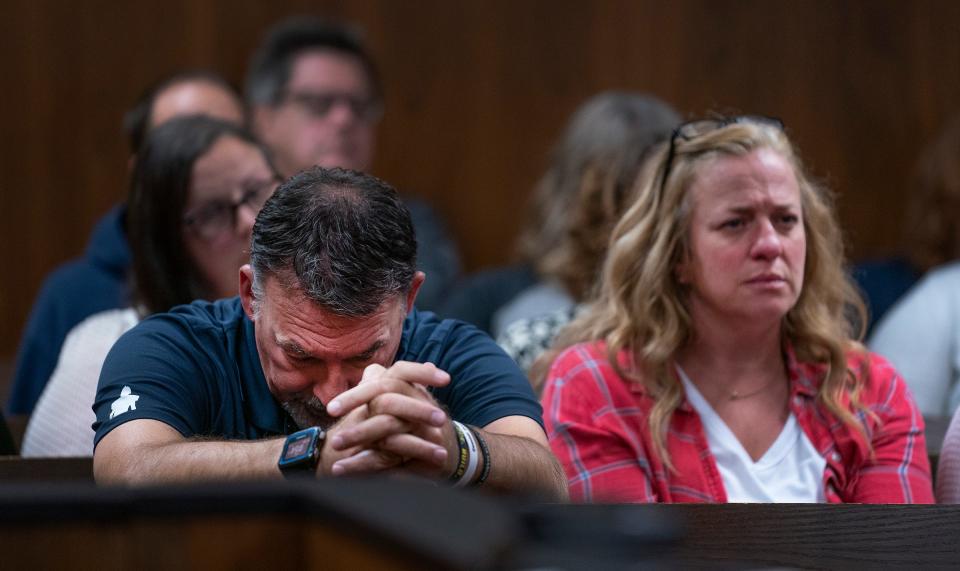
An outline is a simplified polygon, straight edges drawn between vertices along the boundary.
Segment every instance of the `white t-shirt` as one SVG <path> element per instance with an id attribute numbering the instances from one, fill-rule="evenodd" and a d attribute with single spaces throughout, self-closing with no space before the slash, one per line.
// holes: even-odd
<path id="1" fill-rule="evenodd" d="M 954 262 L 931 271 L 899 301 L 890 310 L 877 325 L 869 341 L 870 350 L 885 356 L 903 377 L 912 393 L 922 415 L 949 417 L 960 407 L 960 262 Z"/>
<path id="2" fill-rule="evenodd" d="M 714 457 L 726 491 L 728 503 L 813 503 L 825 501 L 823 478 L 826 462 L 800 427 L 793 413 L 790 414 L 779 436 L 758 461 L 754 462 L 737 438 L 681 369 L 676 367 L 685 388 L 687 399 L 700 416 L 706 435 L 710 450 Z"/>
<path id="3" fill-rule="evenodd" d="M 92 409 L 101 368 L 107 354 L 117 340 L 139 321 L 134 309 L 116 309 L 102 312 L 89 317 L 73 328 L 66 338 L 55 369 L 30 417 L 23 440 L 22 457 L 92 457 L 94 433 L 90 425 L 97 419 Z"/>

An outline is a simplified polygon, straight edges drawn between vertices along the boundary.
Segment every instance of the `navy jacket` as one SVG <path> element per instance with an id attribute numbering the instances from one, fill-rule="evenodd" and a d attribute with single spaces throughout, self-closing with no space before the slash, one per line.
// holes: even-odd
<path id="1" fill-rule="evenodd" d="M 102 218 L 94 228 L 83 256 L 63 264 L 47 276 L 35 301 L 22 337 L 7 405 L 8 412 L 13 415 L 25 415 L 31 413 L 55 367 L 65 338 L 71 329 L 86 318 L 96 313 L 129 305 L 129 295 L 127 278 L 131 257 L 124 227 L 125 206 L 118 205 Z"/>

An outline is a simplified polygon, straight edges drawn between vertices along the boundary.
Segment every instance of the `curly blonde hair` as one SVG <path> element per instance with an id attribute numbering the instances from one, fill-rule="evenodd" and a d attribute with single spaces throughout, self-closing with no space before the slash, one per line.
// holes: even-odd
<path id="1" fill-rule="evenodd" d="M 848 350 L 866 351 L 860 343 L 866 313 L 862 299 L 845 272 L 842 236 L 834 214 L 832 195 L 811 180 L 782 129 L 771 124 L 743 119 L 688 139 L 675 136 L 672 164 L 667 181 L 662 184 L 669 146 L 666 142 L 657 148 L 639 176 L 637 198 L 613 230 L 598 297 L 583 314 L 562 332 L 551 350 L 536 363 L 530 376 L 539 388 L 552 361 L 562 349 L 579 342 L 605 340 L 609 362 L 623 378 L 643 384 L 655 402 L 648 421 L 658 455 L 670 466 L 666 445 L 667 423 L 682 400 L 682 389 L 671 368 L 678 351 L 690 341 L 694 329 L 683 288 L 677 279 L 675 268 L 689 253 L 688 235 L 692 206 L 688 191 L 702 164 L 718 156 L 743 156 L 759 148 L 770 148 L 791 163 L 798 180 L 807 242 L 806 265 L 801 295 L 783 320 L 782 335 L 793 347 L 799 360 L 825 363 L 828 372 L 817 397 L 835 416 L 864 434 L 864 428 L 853 412 L 842 404 L 846 392 L 856 412 L 864 410 L 857 397 L 863 381 L 846 369 Z M 631 360 L 624 367 L 618 356 L 625 349 Z"/>

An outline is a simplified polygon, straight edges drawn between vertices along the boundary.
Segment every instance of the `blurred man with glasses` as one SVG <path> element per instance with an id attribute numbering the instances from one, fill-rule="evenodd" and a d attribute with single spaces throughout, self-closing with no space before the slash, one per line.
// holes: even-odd
<path id="1" fill-rule="evenodd" d="M 252 129 L 274 154 L 273 161 L 284 178 L 313 166 L 338 167 L 367 172 L 371 172 L 376 138 L 376 127 L 383 113 L 383 93 L 376 65 L 356 34 L 348 27 L 303 17 L 282 22 L 273 28 L 253 56 L 246 81 L 246 98 L 251 114 Z M 419 269 L 426 273 L 427 278 L 418 298 L 418 307 L 433 310 L 446 295 L 459 274 L 460 264 L 458 252 L 439 219 L 427 203 L 406 197 L 405 203 L 411 214 L 417 235 Z"/>

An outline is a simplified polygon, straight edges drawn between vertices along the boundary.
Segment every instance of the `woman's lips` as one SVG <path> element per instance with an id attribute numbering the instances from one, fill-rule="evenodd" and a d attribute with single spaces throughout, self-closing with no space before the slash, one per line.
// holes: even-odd
<path id="1" fill-rule="evenodd" d="M 775 274 L 763 274 L 749 279 L 746 283 L 751 284 L 761 284 L 761 285 L 781 283 L 787 281 L 782 276 Z"/>
<path id="2" fill-rule="evenodd" d="M 764 274 L 749 279 L 748 282 L 782 282 L 783 278 L 776 274 Z"/>

